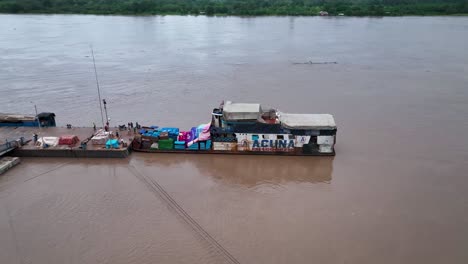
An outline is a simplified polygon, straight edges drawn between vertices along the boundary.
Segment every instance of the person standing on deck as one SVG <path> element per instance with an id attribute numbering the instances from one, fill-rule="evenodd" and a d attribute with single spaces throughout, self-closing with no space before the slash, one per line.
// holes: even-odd
<path id="1" fill-rule="evenodd" d="M 93 121 L 93 128 L 95 132 L 96 130 L 96 125 Z"/>

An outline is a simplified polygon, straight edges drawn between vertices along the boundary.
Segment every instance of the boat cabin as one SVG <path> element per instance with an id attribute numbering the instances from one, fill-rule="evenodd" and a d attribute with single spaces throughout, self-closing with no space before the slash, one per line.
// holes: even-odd
<path id="1" fill-rule="evenodd" d="M 292 154 L 334 154 L 334 147 L 337 129 L 333 116 L 329 114 L 298 114 L 282 113 L 275 109 L 262 109 L 261 104 L 233 103 L 229 101 L 223 105 L 213 110 L 211 131 L 214 150 L 231 150 L 257 152 L 288 152 Z"/>

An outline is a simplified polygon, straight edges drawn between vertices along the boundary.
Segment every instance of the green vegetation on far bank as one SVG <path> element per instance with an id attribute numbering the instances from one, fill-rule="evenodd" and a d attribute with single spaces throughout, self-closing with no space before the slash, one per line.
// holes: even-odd
<path id="1" fill-rule="evenodd" d="M 176 14 L 237 15 L 255 16 L 268 15 L 302 15 L 306 16 L 318 15 L 320 11 L 325 11 L 332 15 L 363 16 L 390 16 L 413 15 L 453 15 L 468 14 L 468 0 L 0 0 L 0 13 L 63 13 L 86 14 L 140 14 L 144 15 L 157 14 Z"/>

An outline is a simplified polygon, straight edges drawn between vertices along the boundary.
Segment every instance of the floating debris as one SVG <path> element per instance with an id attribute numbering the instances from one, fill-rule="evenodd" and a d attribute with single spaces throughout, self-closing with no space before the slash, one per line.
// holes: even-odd
<path id="1" fill-rule="evenodd" d="M 296 65 L 299 64 L 337 64 L 339 63 L 335 61 L 329 62 L 320 62 L 309 61 L 305 62 L 294 62 L 292 63 Z"/>

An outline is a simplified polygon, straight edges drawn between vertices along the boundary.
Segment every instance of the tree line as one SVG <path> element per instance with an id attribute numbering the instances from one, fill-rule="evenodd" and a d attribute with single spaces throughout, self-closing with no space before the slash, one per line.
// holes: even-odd
<path id="1" fill-rule="evenodd" d="M 412 15 L 443 15 L 468 14 L 468 0 L 0 0 L 0 13 L 63 13 L 86 14 L 139 14 L 143 15 L 160 14 L 167 14 L 196 15 L 200 14 L 213 15 L 258 16 L 265 15 L 276 15 L 309 16 L 318 15 L 320 11 L 326 11 L 330 15 L 365 16 L 389 16 Z"/>

